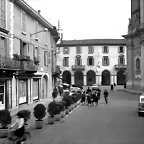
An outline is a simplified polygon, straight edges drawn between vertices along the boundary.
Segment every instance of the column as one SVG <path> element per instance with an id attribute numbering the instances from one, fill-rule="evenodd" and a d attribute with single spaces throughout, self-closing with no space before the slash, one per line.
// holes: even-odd
<path id="1" fill-rule="evenodd" d="M 100 85 L 99 84 L 99 75 L 96 75 L 96 84 Z"/>
<path id="2" fill-rule="evenodd" d="M 71 75 L 71 83 L 72 85 L 75 84 L 74 77 L 74 75 Z"/>
<path id="3" fill-rule="evenodd" d="M 113 82 L 113 75 L 111 75 L 111 84 L 115 84 Z"/>
<path id="4" fill-rule="evenodd" d="M 102 79 L 101 75 L 99 75 L 99 83 L 97 84 L 101 85 Z"/>
<path id="5" fill-rule="evenodd" d="M 114 75 L 114 82 L 117 86 L 117 77 L 118 76 Z"/>
<path id="6" fill-rule="evenodd" d="M 30 90 L 31 88 L 30 95 L 30 103 L 34 102 L 33 101 L 33 79 L 30 79 L 30 87 L 31 85 Z"/>
<path id="7" fill-rule="evenodd" d="M 144 0 L 140 0 L 140 24 L 141 22 L 140 27 L 143 28 L 144 28 Z"/>
<path id="8" fill-rule="evenodd" d="M 12 109 L 16 107 L 17 105 L 17 82 L 15 78 L 15 76 L 13 76 L 12 81 Z"/>
<path id="9" fill-rule="evenodd" d="M 141 38 L 143 38 L 141 42 L 141 82 L 140 86 L 143 91 L 144 89 L 144 36 Z"/>
<path id="10" fill-rule="evenodd" d="M 84 86 L 88 85 L 87 84 L 86 75 L 84 75 Z"/>
<path id="11" fill-rule="evenodd" d="M 127 88 L 132 88 L 133 87 L 134 79 L 135 75 L 134 77 L 134 55 L 133 44 L 133 40 L 132 39 L 128 39 L 130 40 L 126 40 L 128 41 L 127 48 Z"/>

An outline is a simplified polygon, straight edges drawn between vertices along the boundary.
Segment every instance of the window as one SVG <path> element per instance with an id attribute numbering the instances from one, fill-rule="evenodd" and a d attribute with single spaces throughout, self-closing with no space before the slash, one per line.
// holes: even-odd
<path id="1" fill-rule="evenodd" d="M 136 71 L 140 71 L 140 59 L 138 57 L 136 60 Z"/>
<path id="2" fill-rule="evenodd" d="M 39 83 L 38 79 L 33 79 L 33 100 L 38 100 L 39 96 Z"/>
<path id="3" fill-rule="evenodd" d="M 63 61 L 63 65 L 64 67 L 68 67 L 69 65 L 69 58 L 68 57 L 64 57 Z"/>
<path id="4" fill-rule="evenodd" d="M 124 53 L 124 48 L 125 47 L 121 46 L 119 48 L 119 53 Z"/>
<path id="5" fill-rule="evenodd" d="M 88 66 L 93 66 L 94 64 L 94 58 L 92 57 L 88 57 Z"/>
<path id="6" fill-rule="evenodd" d="M 109 58 L 106 56 L 104 56 L 102 62 L 103 60 L 103 66 L 109 66 Z"/>
<path id="7" fill-rule="evenodd" d="M 48 66 L 48 52 L 46 51 L 44 51 L 44 66 Z"/>
<path id="8" fill-rule="evenodd" d="M 35 59 L 39 60 L 40 63 L 40 48 L 36 46 L 33 46 L 33 58 L 37 58 Z"/>
<path id="9" fill-rule="evenodd" d="M 38 31 L 38 21 L 33 22 L 35 23 L 35 33 L 39 32 Z M 38 38 L 38 34 L 35 34 L 35 38 Z"/>
<path id="10" fill-rule="evenodd" d="M 120 65 L 123 65 L 124 63 L 124 58 L 122 57 L 120 57 Z"/>
<path id="11" fill-rule="evenodd" d="M 0 105 L 4 104 L 4 100 L 5 92 L 5 83 L 4 82 L 0 82 Z"/>
<path id="12" fill-rule="evenodd" d="M 94 52 L 94 47 L 93 46 L 89 46 L 88 48 L 88 52 L 89 54 L 93 54 Z"/>
<path id="13" fill-rule="evenodd" d="M 0 0 L 0 27 L 6 29 L 6 0 Z"/>
<path id="14" fill-rule="evenodd" d="M 69 54 L 69 48 L 68 47 L 64 47 L 63 50 L 64 55 L 65 54 Z"/>
<path id="15" fill-rule="evenodd" d="M 108 53 L 108 46 L 104 46 L 103 49 L 103 53 Z"/>
<path id="16" fill-rule="evenodd" d="M 21 20 L 22 28 L 22 32 L 26 32 L 26 13 L 22 11 L 21 14 Z"/>
<path id="17" fill-rule="evenodd" d="M 81 54 L 81 47 L 77 46 L 79 47 L 76 47 L 76 54 Z"/>
<path id="18" fill-rule="evenodd" d="M 51 64 L 51 53 L 52 52 L 48 51 L 48 64 Z"/>
<path id="19" fill-rule="evenodd" d="M 76 65 L 79 66 L 81 65 L 81 58 L 79 57 L 77 58 L 76 59 Z"/>

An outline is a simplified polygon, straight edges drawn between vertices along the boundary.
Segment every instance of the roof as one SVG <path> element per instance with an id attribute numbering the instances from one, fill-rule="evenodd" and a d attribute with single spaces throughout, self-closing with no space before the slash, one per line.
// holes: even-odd
<path id="1" fill-rule="evenodd" d="M 85 46 L 94 45 L 92 46 L 96 45 L 98 46 L 101 45 L 121 45 L 125 46 L 126 44 L 126 40 L 124 39 L 85 39 L 81 40 L 62 40 L 57 46 L 61 47 L 66 46 Z"/>

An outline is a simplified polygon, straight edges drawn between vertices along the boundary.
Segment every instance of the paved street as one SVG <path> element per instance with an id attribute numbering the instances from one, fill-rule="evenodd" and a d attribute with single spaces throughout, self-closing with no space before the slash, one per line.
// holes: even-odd
<path id="1" fill-rule="evenodd" d="M 144 141 L 144 117 L 137 117 L 137 110 L 138 102 L 139 97 L 135 95 L 131 95 L 127 93 L 114 91 L 110 93 L 110 100 L 108 105 L 106 105 L 102 96 L 100 101 L 99 106 L 94 106 L 90 108 L 86 106 L 80 106 L 75 110 L 69 116 L 65 118 L 60 122 L 58 122 L 54 125 L 47 125 L 47 118 L 44 119 L 45 123 L 43 130 L 36 130 L 34 124 L 34 119 L 33 115 L 32 118 L 29 122 L 31 126 L 30 130 L 32 135 L 31 144 L 142 144 Z"/>
<path id="2" fill-rule="evenodd" d="M 108 105 L 107 106 L 101 98 L 100 103 L 98 107 L 96 106 L 91 107 L 93 108 L 89 108 L 85 106 L 81 106 L 78 108 L 71 114 L 68 117 L 64 118 L 64 122 L 58 123 L 53 126 L 48 126 L 46 123 L 45 126 L 42 130 L 37 130 L 32 132 L 32 144 L 142 144 L 144 141 L 144 118 L 142 117 L 138 117 L 137 114 L 137 110 L 138 102 L 137 104 L 138 97 L 133 98 L 133 97 L 126 93 L 120 92 L 116 92 L 116 91 L 110 93 L 110 98 L 111 98 Z"/>

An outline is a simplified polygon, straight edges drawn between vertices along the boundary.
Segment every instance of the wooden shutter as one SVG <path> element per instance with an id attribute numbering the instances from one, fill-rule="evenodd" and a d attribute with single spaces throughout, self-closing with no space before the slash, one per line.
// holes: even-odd
<path id="1" fill-rule="evenodd" d="M 123 65 L 125 65 L 125 58 L 123 56 Z"/>
<path id="2" fill-rule="evenodd" d="M 46 51 L 44 51 L 44 64 L 46 67 Z"/>
<path id="3" fill-rule="evenodd" d="M 82 49 L 83 48 L 79 47 L 80 51 L 80 55 L 82 53 Z"/>
<path id="4" fill-rule="evenodd" d="M 102 53 L 104 53 L 104 45 L 102 48 Z"/>
<path id="5" fill-rule="evenodd" d="M 89 67 L 89 56 L 87 59 L 87 64 Z"/>
<path id="6" fill-rule="evenodd" d="M 67 46 L 68 54 L 70 54 L 70 48 L 68 47 Z"/>
<path id="7" fill-rule="evenodd" d="M 92 45 L 92 53 L 94 53 L 94 47 Z"/>
<path id="8" fill-rule="evenodd" d="M 82 58 L 80 58 L 80 65 L 82 65 Z"/>
<path id="9" fill-rule="evenodd" d="M 63 66 L 65 66 L 65 58 L 63 58 Z"/>
<path id="10" fill-rule="evenodd" d="M 33 59 L 35 56 L 35 46 L 33 46 Z"/>
<path id="11" fill-rule="evenodd" d="M 88 54 L 90 54 L 90 46 L 88 46 Z"/>
<path id="12" fill-rule="evenodd" d="M 69 68 L 69 58 L 67 58 L 67 65 Z"/>
<path id="13" fill-rule="evenodd" d="M 63 47 L 63 54 L 65 54 L 65 47 Z"/>
<path id="14" fill-rule="evenodd" d="M 102 59 L 102 64 L 104 67 L 104 56 Z"/>
<path id="15" fill-rule="evenodd" d="M 37 57 L 40 62 L 40 47 L 38 47 L 37 50 Z"/>
<path id="16" fill-rule="evenodd" d="M 109 53 L 109 47 L 107 45 L 107 53 Z"/>
<path id="17" fill-rule="evenodd" d="M 92 64 L 94 67 L 94 58 L 92 58 Z"/>
<path id="18" fill-rule="evenodd" d="M 118 47 L 118 53 L 120 53 L 120 47 Z"/>
<path id="19" fill-rule="evenodd" d="M 118 57 L 118 65 L 120 65 L 120 57 Z"/>
<path id="20" fill-rule="evenodd" d="M 5 39 L 4 42 L 5 51 L 5 55 L 3 56 L 9 57 L 9 39 Z"/>
<path id="21" fill-rule="evenodd" d="M 110 65 L 110 61 L 109 57 L 107 57 L 108 65 L 109 66 Z"/>
<path id="22" fill-rule="evenodd" d="M 123 53 L 125 53 L 125 47 L 123 45 Z"/>

